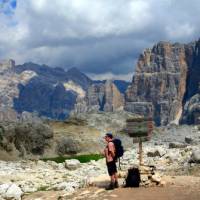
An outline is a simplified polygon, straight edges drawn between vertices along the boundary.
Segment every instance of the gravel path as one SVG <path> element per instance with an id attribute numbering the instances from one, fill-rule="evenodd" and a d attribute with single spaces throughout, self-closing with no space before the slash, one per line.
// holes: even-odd
<path id="1" fill-rule="evenodd" d="M 154 187 L 146 188 L 142 187 L 138 188 L 120 188 L 113 191 L 107 191 L 102 188 L 92 187 L 79 190 L 74 195 L 70 196 L 65 196 L 65 192 L 57 192 L 53 191 L 41 192 L 34 193 L 30 195 L 24 197 L 23 200 L 65 200 L 69 199 L 76 200 L 134 200 L 174 200 L 200 200 L 200 177 L 186 176 L 177 176 L 175 177 L 165 177 L 166 182 L 166 186 L 162 187 Z"/>

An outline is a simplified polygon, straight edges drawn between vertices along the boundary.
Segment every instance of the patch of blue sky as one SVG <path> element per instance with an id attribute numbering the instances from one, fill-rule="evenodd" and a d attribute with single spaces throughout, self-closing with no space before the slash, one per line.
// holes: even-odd
<path id="1" fill-rule="evenodd" d="M 17 1 L 15 0 L 0 0 L 0 13 L 2 13 L 8 16 L 12 15 L 14 14 L 14 10 L 15 10 L 17 5 Z"/>
<path id="2" fill-rule="evenodd" d="M 10 3 L 11 6 L 14 10 L 17 6 L 17 1 L 15 0 L 11 0 Z"/>

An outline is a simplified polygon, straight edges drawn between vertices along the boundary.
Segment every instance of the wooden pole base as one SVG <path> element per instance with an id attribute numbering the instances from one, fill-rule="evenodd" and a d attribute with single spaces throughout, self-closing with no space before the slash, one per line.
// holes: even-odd
<path id="1" fill-rule="evenodd" d="M 139 139 L 139 164 L 140 166 L 144 164 L 143 161 L 143 152 L 142 143 L 142 139 Z"/>

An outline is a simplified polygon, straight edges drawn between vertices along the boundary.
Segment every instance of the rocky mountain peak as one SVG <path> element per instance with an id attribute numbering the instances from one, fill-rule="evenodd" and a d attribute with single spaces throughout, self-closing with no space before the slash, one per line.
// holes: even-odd
<path id="1" fill-rule="evenodd" d="M 165 125 L 171 122 L 178 123 L 186 114 L 188 109 L 183 105 L 188 105 L 192 108 L 191 104 L 185 104 L 189 99 L 199 91 L 200 73 L 199 67 L 200 65 L 200 41 L 194 42 L 196 43 L 184 44 L 176 43 L 172 44 L 168 42 L 160 42 L 151 48 L 146 49 L 139 57 L 134 77 L 131 86 L 127 89 L 126 98 L 125 109 L 132 112 L 143 115 L 151 115 L 154 119 L 157 125 Z M 197 98 L 199 97 L 195 97 L 195 103 Z"/>
<path id="2" fill-rule="evenodd" d="M 72 80 L 73 82 L 77 83 L 83 87 L 83 89 L 87 90 L 88 87 L 92 84 L 92 80 L 78 69 L 74 67 L 72 68 L 71 68 L 67 71 L 67 75 L 68 79 Z"/>
<path id="3" fill-rule="evenodd" d="M 122 110 L 124 106 L 124 97 L 120 92 L 113 82 L 112 80 L 106 80 L 108 81 L 93 84 L 89 87 L 84 98 L 78 98 L 75 107 L 75 109 L 73 113 L 76 114 L 93 111 L 101 111 L 112 112 L 118 110 Z"/>
<path id="4" fill-rule="evenodd" d="M 0 61 L 0 71 L 1 73 L 6 71 L 11 70 L 15 67 L 15 61 L 11 59 L 6 60 Z"/>

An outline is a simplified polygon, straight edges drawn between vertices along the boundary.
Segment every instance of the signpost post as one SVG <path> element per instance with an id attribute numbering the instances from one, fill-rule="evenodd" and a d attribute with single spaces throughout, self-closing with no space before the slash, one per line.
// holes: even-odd
<path id="1" fill-rule="evenodd" d="M 144 165 L 143 160 L 143 153 L 142 142 L 150 140 L 152 134 L 153 128 L 153 123 L 152 118 L 148 117 L 150 118 L 140 117 L 142 118 L 133 118 L 127 119 L 126 124 L 126 131 L 129 135 L 130 137 L 135 138 L 139 143 L 139 162 L 140 166 L 143 165 Z M 133 140 L 134 142 L 134 139 Z"/>

